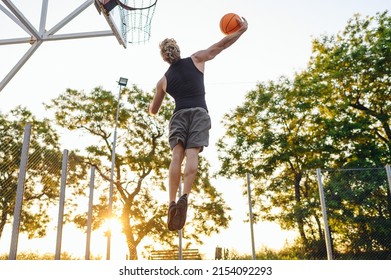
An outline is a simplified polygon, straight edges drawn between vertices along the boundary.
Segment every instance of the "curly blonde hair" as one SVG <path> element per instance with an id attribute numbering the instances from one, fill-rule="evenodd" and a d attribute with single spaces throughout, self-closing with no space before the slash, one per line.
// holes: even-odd
<path id="1" fill-rule="evenodd" d="M 169 64 L 173 64 L 181 58 L 180 55 L 180 49 L 175 40 L 171 38 L 171 39 L 168 38 L 164 40 L 159 44 L 160 50 L 161 55 L 164 61 L 168 62 Z"/>

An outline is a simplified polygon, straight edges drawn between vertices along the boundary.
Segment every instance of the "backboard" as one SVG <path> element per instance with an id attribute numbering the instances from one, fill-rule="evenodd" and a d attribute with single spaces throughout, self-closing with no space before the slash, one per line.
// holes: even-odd
<path id="1" fill-rule="evenodd" d="M 124 10 L 119 7 L 116 3 L 116 1 L 108 0 L 94 0 L 96 8 L 97 8 L 99 13 L 103 14 L 110 27 L 117 39 L 120 44 L 125 48 L 127 47 L 127 31 L 126 29 L 129 24 L 128 22 L 128 18 L 125 14 Z M 122 1 L 125 2 L 127 1 Z"/>

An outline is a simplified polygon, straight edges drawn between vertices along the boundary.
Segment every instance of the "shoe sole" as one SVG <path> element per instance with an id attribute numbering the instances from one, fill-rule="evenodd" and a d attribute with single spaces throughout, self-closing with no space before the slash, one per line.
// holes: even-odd
<path id="1" fill-rule="evenodd" d="M 186 222 L 187 214 L 187 207 L 188 205 L 186 200 L 184 199 L 179 199 L 177 203 L 177 210 L 172 222 L 172 223 L 177 230 L 181 230 L 184 226 Z"/>
<path id="2" fill-rule="evenodd" d="M 170 205 L 168 212 L 168 218 L 167 225 L 168 223 L 168 228 L 170 231 L 174 231 L 178 230 L 174 225 L 174 217 L 175 217 L 177 213 L 177 209 L 176 205 Z"/>

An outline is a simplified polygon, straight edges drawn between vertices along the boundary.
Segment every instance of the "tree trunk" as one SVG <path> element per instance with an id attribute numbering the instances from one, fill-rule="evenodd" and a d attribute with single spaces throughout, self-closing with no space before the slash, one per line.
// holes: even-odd
<path id="1" fill-rule="evenodd" d="M 307 247 L 308 243 L 305 232 L 304 227 L 304 223 L 302 215 L 301 204 L 300 185 L 300 183 L 302 178 L 302 174 L 302 172 L 295 173 L 295 182 L 294 180 L 295 187 L 294 185 L 295 191 L 295 202 L 296 200 L 295 214 L 301 239 L 302 239 L 304 245 Z"/>
<path id="2" fill-rule="evenodd" d="M 136 242 L 134 238 L 132 227 L 130 223 L 130 217 L 129 219 L 130 212 L 130 208 L 131 207 L 126 204 L 125 203 L 123 210 L 121 218 L 123 226 L 123 230 L 125 235 L 129 253 L 129 260 L 137 260 L 138 258 L 137 250 L 137 246 Z"/>
<path id="3" fill-rule="evenodd" d="M 137 246 L 136 245 L 134 240 L 133 235 L 130 231 L 129 233 L 126 233 L 126 237 L 129 253 L 129 260 L 138 260 Z"/>

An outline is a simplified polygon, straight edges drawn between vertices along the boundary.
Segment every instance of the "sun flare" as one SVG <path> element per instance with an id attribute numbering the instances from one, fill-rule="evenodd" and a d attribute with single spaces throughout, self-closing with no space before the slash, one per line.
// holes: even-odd
<path id="1" fill-rule="evenodd" d="M 102 226 L 102 228 L 104 231 L 105 232 L 111 232 L 112 235 L 121 234 L 122 234 L 122 226 L 121 221 L 117 218 L 108 218 L 110 219 L 106 219 Z"/>

